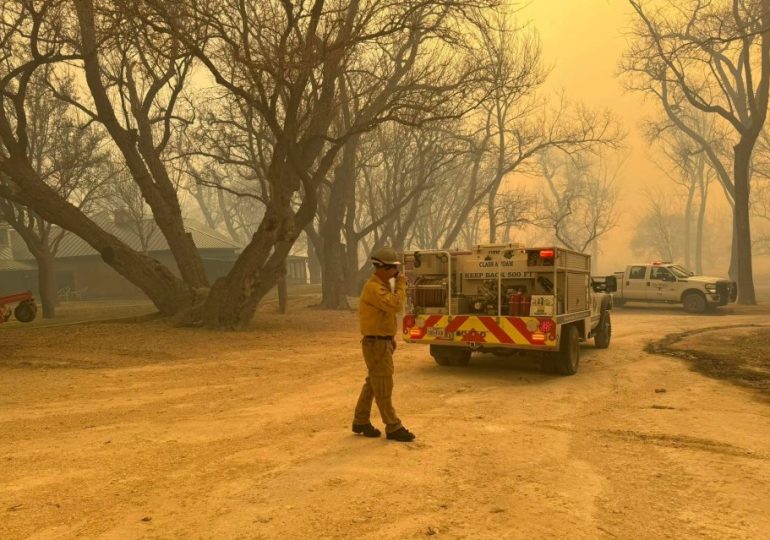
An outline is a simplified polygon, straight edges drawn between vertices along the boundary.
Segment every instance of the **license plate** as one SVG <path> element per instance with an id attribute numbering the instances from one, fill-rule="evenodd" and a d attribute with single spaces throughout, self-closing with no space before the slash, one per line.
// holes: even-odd
<path id="1" fill-rule="evenodd" d="M 427 333 L 428 336 L 444 338 L 446 335 L 445 329 L 440 327 L 429 327 Z"/>

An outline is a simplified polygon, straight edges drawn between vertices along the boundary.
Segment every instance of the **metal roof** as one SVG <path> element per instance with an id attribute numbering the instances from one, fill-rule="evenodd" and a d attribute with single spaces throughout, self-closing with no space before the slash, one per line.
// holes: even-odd
<path id="1" fill-rule="evenodd" d="M 191 234 L 196 247 L 200 250 L 225 250 L 233 252 L 244 247 L 202 223 L 192 220 L 186 220 L 185 225 L 187 232 Z M 112 220 L 104 219 L 96 219 L 97 224 L 106 232 L 116 237 L 125 243 L 131 248 L 137 251 L 142 249 L 140 237 L 136 230 L 136 224 L 123 223 L 119 224 Z M 55 258 L 80 257 L 99 255 L 96 251 L 84 240 L 72 233 L 66 232 L 60 243 Z M 168 243 L 153 220 L 147 218 L 142 225 L 146 230 L 148 252 L 169 251 Z M 25 253 L 16 253 L 16 259 L 21 260 L 30 260 L 34 257 L 29 252 Z"/>
<path id="2" fill-rule="evenodd" d="M 0 259 L 0 272 L 7 271 L 36 271 L 37 267 L 36 264 L 21 261 L 9 260 Z"/>

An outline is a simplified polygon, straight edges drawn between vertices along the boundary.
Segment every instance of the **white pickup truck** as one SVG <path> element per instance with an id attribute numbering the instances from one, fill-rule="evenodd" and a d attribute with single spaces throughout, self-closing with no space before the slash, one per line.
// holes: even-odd
<path id="1" fill-rule="evenodd" d="M 624 272 L 616 272 L 617 286 L 613 301 L 615 306 L 621 306 L 627 302 L 649 302 L 682 304 L 686 312 L 701 313 L 737 300 L 737 284 L 727 279 L 708 276 L 695 275 L 680 265 L 667 262 L 655 262 L 647 264 L 637 264 L 629 265 Z"/>

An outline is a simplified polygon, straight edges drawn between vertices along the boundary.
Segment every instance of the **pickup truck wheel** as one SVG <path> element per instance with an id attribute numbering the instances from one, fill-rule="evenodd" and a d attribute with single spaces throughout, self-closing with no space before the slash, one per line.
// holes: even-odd
<path id="1" fill-rule="evenodd" d="M 609 311 L 605 310 L 601 314 L 600 320 L 594 335 L 594 343 L 596 348 L 606 348 L 609 346 L 611 338 L 611 319 Z"/>
<path id="2" fill-rule="evenodd" d="M 21 322 L 25 323 L 30 322 L 35 319 L 37 308 L 34 300 L 24 300 L 18 304 L 14 310 L 14 317 Z"/>
<path id="3" fill-rule="evenodd" d="M 579 365 L 579 335 L 577 327 L 573 326 L 568 326 L 562 330 L 560 342 L 560 349 L 557 354 L 556 367 L 559 373 L 565 375 L 573 375 L 577 372 Z"/>
<path id="4" fill-rule="evenodd" d="M 697 292 L 690 292 L 685 295 L 683 299 L 683 306 L 685 311 L 689 313 L 702 313 L 706 310 L 707 304 L 705 298 L 701 293 Z"/>

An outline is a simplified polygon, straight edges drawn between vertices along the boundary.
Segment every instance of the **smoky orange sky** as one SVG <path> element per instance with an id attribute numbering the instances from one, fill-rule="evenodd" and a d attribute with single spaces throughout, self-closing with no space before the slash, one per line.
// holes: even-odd
<path id="1" fill-rule="evenodd" d="M 639 93 L 626 91 L 618 78 L 619 60 L 627 45 L 627 33 L 634 20 L 635 15 L 627 0 L 531 0 L 519 11 L 518 20 L 528 22 L 537 29 L 542 42 L 544 63 L 552 68 L 544 91 L 564 90 L 569 98 L 593 107 L 607 108 L 614 112 L 622 122 L 627 135 L 625 142 L 627 155 L 619 178 L 620 194 L 618 227 L 601 240 L 597 271 L 607 273 L 621 269 L 640 258 L 632 253 L 629 243 L 633 231 L 647 207 L 647 192 L 651 188 L 675 195 L 675 189 L 656 163 L 663 163 L 660 154 L 649 150 L 649 144 L 642 135 L 641 121 L 658 113 L 655 102 Z M 709 202 L 709 215 L 730 227 L 730 212 L 721 188 L 714 183 L 710 189 Z M 755 283 L 770 275 L 770 257 L 761 257 L 754 254 Z M 727 275 L 727 257 L 719 263 L 709 264 L 704 260 L 704 271 L 720 275 Z"/>
<path id="2" fill-rule="evenodd" d="M 618 227 L 601 241 L 598 259 L 598 270 L 604 273 L 621 269 L 635 258 L 628 246 L 632 230 L 644 209 L 644 190 L 646 186 L 663 183 L 663 175 L 654 163 L 641 134 L 640 126 L 643 119 L 656 111 L 653 103 L 640 94 L 626 91 L 617 77 L 619 59 L 626 45 L 626 32 L 633 20 L 633 11 L 626 0 L 532 0 L 519 13 L 519 21 L 528 21 L 536 28 L 542 41 L 544 63 L 552 68 L 545 87 L 545 92 L 563 90 L 570 99 L 594 107 L 611 109 L 622 122 L 627 135 L 626 144 L 627 157 L 620 174 L 620 219 Z"/>

